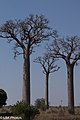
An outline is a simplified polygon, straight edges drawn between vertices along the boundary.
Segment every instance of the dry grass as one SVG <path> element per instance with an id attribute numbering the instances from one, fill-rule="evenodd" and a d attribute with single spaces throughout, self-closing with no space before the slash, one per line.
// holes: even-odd
<path id="1" fill-rule="evenodd" d="M 80 120 L 80 107 L 75 107 L 75 115 L 70 115 L 68 112 L 67 107 L 50 107 L 48 110 L 44 111 L 40 111 L 40 114 L 35 117 L 34 120 Z M 9 112 L 11 107 L 7 108 L 9 107 L 5 107 L 2 109 L 0 109 L 0 112 L 8 111 L 9 108 Z M 9 118 L 9 120 L 10 120 L 10 119 Z"/>
<path id="2" fill-rule="evenodd" d="M 34 120 L 80 120 L 80 107 L 76 107 L 75 110 L 75 115 L 70 115 L 68 112 L 67 107 L 53 107 L 48 110 L 44 111 L 40 111 L 40 115 L 37 115 Z"/>

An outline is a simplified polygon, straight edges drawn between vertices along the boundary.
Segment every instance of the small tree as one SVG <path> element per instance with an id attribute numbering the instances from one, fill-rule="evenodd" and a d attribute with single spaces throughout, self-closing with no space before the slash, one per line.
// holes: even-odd
<path id="1" fill-rule="evenodd" d="M 39 114 L 39 110 L 37 109 L 33 106 L 27 105 L 27 104 L 23 102 L 19 102 L 19 100 L 12 108 L 12 112 L 14 116 L 17 116 L 22 117 L 23 120 L 27 120 L 25 119 L 30 120 L 31 120 L 36 116 L 34 115 Z"/>
<path id="2" fill-rule="evenodd" d="M 61 39 L 57 39 L 53 40 L 52 45 L 51 43 L 48 47 L 49 52 L 51 52 L 52 56 L 55 56 L 57 58 L 61 58 L 66 62 L 67 70 L 67 74 L 68 90 L 68 107 L 69 113 L 72 113 L 73 115 L 74 111 L 74 79 L 73 81 L 74 77 L 74 69 L 75 63 L 76 65 L 79 59 L 80 61 L 80 37 L 76 36 L 72 36 L 70 37 L 63 38 Z"/>
<path id="3" fill-rule="evenodd" d="M 1 106 L 6 105 L 7 96 L 6 92 L 2 89 L 0 89 L 0 107 L 3 107 Z"/>
<path id="4" fill-rule="evenodd" d="M 38 98 L 35 102 L 35 106 L 37 109 L 44 110 L 46 109 L 45 100 L 44 98 Z"/>
<path id="5" fill-rule="evenodd" d="M 15 56 L 13 57 L 15 57 L 22 54 L 23 56 L 24 63 L 23 64 L 23 91 L 22 100 L 28 104 L 30 104 L 30 55 L 32 54 L 33 50 L 34 47 L 39 45 L 42 41 L 46 40 L 50 36 L 53 34 L 54 38 L 56 35 L 56 30 L 52 31 L 50 27 L 48 27 L 48 20 L 42 15 L 38 16 L 40 15 L 30 15 L 30 16 L 23 20 L 19 20 L 11 21 L 13 20 L 6 21 L 6 23 L 1 26 L 0 29 L 0 38 L 3 38 L 8 39 L 9 44 L 10 42 L 14 42 L 14 52 Z"/>
<path id="6" fill-rule="evenodd" d="M 43 72 L 46 76 L 45 89 L 45 102 L 47 110 L 49 107 L 49 82 L 48 84 L 49 80 L 49 76 L 51 72 L 52 73 L 56 71 L 58 71 L 59 67 L 58 66 L 54 64 L 56 60 L 54 57 L 52 57 L 50 53 L 45 53 L 43 57 L 39 57 L 34 60 L 34 62 L 39 63 L 41 66 L 43 70 Z"/>

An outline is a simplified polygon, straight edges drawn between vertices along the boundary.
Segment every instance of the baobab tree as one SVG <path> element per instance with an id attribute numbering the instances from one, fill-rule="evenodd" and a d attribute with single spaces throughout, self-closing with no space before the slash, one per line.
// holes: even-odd
<path id="1" fill-rule="evenodd" d="M 74 113 L 74 79 L 73 81 L 74 77 L 74 69 L 75 63 L 76 65 L 79 59 L 80 61 L 80 37 L 76 36 L 73 36 L 69 37 L 68 35 L 68 37 L 60 39 L 56 39 L 52 41 L 54 42 L 50 43 L 52 44 L 48 46 L 48 50 L 51 52 L 52 56 L 55 56 L 57 58 L 61 58 L 66 62 L 67 70 L 67 75 L 68 91 L 68 109 L 69 113 L 75 114 Z"/>
<path id="2" fill-rule="evenodd" d="M 45 53 L 41 58 L 41 56 L 36 58 L 34 61 L 35 62 L 40 64 L 43 70 L 43 74 L 44 73 L 46 77 L 45 82 L 45 103 L 47 110 L 49 107 L 49 77 L 50 73 L 52 73 L 56 71 L 58 71 L 59 68 L 61 68 L 56 65 L 55 64 L 55 63 L 57 59 L 56 59 L 52 56 L 51 58 L 51 54 L 47 53 Z"/>
<path id="3" fill-rule="evenodd" d="M 7 39 L 9 43 L 13 42 L 14 44 L 14 57 L 15 57 L 22 54 L 23 56 L 24 63 L 23 64 L 23 93 L 22 100 L 28 104 L 30 104 L 30 56 L 32 53 L 35 46 L 37 46 L 43 41 L 47 39 L 48 39 L 48 38 L 52 33 L 55 37 L 56 32 L 55 30 L 51 30 L 49 26 L 48 28 L 48 21 L 43 15 L 37 16 L 39 15 L 30 15 L 30 16 L 23 20 L 14 20 L 16 21 L 10 20 L 5 22 L 0 28 L 0 38 L 2 38 Z"/>

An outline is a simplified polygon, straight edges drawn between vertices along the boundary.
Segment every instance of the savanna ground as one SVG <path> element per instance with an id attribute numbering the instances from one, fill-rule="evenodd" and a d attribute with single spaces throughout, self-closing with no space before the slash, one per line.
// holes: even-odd
<path id="1" fill-rule="evenodd" d="M 59 106 L 61 107 L 51 107 L 47 110 L 40 110 L 40 114 L 37 114 L 33 120 L 80 120 L 80 107 L 75 107 L 75 114 L 74 115 L 70 115 L 68 112 L 68 111 L 67 107 L 63 107 Z M 10 108 L 11 110 L 10 106 L 9 108 L 4 107 L 6 108 L 4 108 L 1 110 L 0 111 L 0 112 L 4 111 L 3 112 L 5 111 L 9 112 L 11 111 Z M 14 120 L 12 119 L 5 119 L 8 120 Z M 8 110 L 9 110 L 10 111 L 8 111 Z M 2 119 L 1 118 L 1 120 L 2 120 Z M 4 119 L 3 118 L 3 120 L 4 120 Z"/>
<path id="2" fill-rule="evenodd" d="M 80 120 L 80 107 L 75 107 L 75 115 L 70 115 L 68 112 L 67 107 L 52 107 L 47 110 L 45 111 L 40 111 L 40 114 L 35 117 L 34 120 Z"/>

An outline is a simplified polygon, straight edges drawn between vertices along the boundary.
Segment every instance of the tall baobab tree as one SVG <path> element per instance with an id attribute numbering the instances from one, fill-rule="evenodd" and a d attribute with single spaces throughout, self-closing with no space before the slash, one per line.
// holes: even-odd
<path id="1" fill-rule="evenodd" d="M 70 38 L 68 35 L 68 37 L 60 39 L 57 39 L 53 40 L 52 44 L 49 46 L 48 45 L 48 49 L 52 54 L 54 56 L 57 58 L 61 58 L 66 62 L 67 70 L 67 76 L 68 92 L 68 109 L 69 113 L 75 114 L 74 113 L 74 79 L 73 81 L 74 77 L 74 69 L 75 63 L 76 65 L 79 59 L 80 61 L 80 37 L 76 36 L 71 36 Z"/>
<path id="2" fill-rule="evenodd" d="M 45 85 L 45 103 L 47 110 L 49 107 L 49 77 L 50 73 L 52 73 L 56 71 L 58 71 L 59 68 L 61 68 L 56 65 L 55 64 L 55 63 L 57 59 L 56 59 L 53 57 L 51 57 L 51 54 L 47 53 L 45 53 L 44 56 L 36 58 L 34 61 L 35 62 L 40 64 L 43 70 L 43 74 L 44 73 L 46 77 L 45 82 L 46 80 Z"/>
<path id="3" fill-rule="evenodd" d="M 43 41 L 47 39 L 48 39 L 48 38 L 52 33 L 55 37 L 56 33 L 56 31 L 50 32 L 52 31 L 48 25 L 48 21 L 43 15 L 37 16 L 39 15 L 30 15 L 30 16 L 23 20 L 16 20 L 14 21 L 10 20 L 5 22 L 0 28 L 0 38 L 2 38 L 7 39 L 9 43 L 12 42 L 14 42 L 14 49 L 15 57 L 21 54 L 23 55 L 23 61 L 24 59 L 23 68 L 23 93 L 22 100 L 28 104 L 30 104 L 30 55 L 32 54 L 33 50 L 34 47 L 37 46 Z"/>

